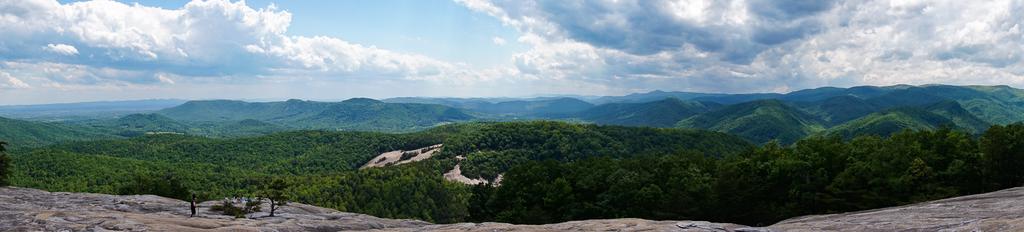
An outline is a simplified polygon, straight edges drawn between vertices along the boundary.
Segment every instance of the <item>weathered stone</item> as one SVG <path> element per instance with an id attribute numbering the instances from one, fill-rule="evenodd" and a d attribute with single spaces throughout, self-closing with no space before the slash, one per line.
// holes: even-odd
<path id="1" fill-rule="evenodd" d="M 267 212 L 248 215 L 254 219 L 238 219 L 209 211 L 209 206 L 218 203 L 214 201 L 201 203 L 196 218 L 190 218 L 189 204 L 184 201 L 148 195 L 134 196 L 123 196 L 83 193 L 52 193 L 34 189 L 5 187 L 0 189 L 0 231 L 103 231 L 108 230 L 123 231 L 328 231 L 365 230 L 399 227 L 413 227 L 429 225 L 425 222 L 414 220 L 383 219 L 366 215 L 340 212 L 334 210 L 296 203 L 283 207 L 276 213 L 277 217 L 266 217 Z"/>
<path id="2" fill-rule="evenodd" d="M 7 187 L 0 189 L 0 231 L 454 231 L 691 231 L 729 231 L 752 232 L 787 231 L 1024 231 L 1024 187 L 983 194 L 967 196 L 897 207 L 830 215 L 805 216 L 786 220 L 768 227 L 749 227 L 733 224 L 698 221 L 656 221 L 637 219 L 586 220 L 544 225 L 518 225 L 499 223 L 432 224 L 415 220 L 385 219 L 359 214 L 348 213 L 302 204 L 291 204 L 281 208 L 276 217 L 267 217 L 265 212 L 252 214 L 242 220 L 208 211 L 214 201 L 201 203 L 197 217 L 191 219 L 187 202 L 149 195 L 123 196 L 83 193 L 54 193 L 32 189 Z"/>
<path id="3" fill-rule="evenodd" d="M 804 216 L 785 220 L 769 227 L 777 230 L 788 231 L 821 231 L 825 230 L 860 231 L 1024 231 L 1024 188 L 1013 188 L 994 192 L 952 198 L 903 206 L 847 213 L 826 215 Z"/>

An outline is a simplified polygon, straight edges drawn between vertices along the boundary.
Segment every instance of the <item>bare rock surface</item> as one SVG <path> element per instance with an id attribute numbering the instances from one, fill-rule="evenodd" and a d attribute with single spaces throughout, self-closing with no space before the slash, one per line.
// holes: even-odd
<path id="1" fill-rule="evenodd" d="M 191 219 L 187 202 L 151 195 L 123 196 L 98 194 L 49 192 L 26 188 L 6 187 L 0 189 L 0 231 L 453 231 L 714 231 L 736 231 L 751 232 L 774 231 L 1024 231 L 1024 188 L 1015 188 L 989 193 L 953 198 L 905 206 L 840 214 L 807 216 L 789 219 L 768 227 L 759 228 L 733 224 L 698 221 L 657 221 L 638 219 L 585 220 L 543 225 L 517 225 L 502 223 L 479 223 L 435 224 L 414 220 L 386 219 L 294 203 L 281 208 L 275 217 L 267 217 L 265 212 L 248 215 L 249 218 L 237 219 L 208 211 L 213 201 L 200 204 L 198 215 Z"/>
<path id="2" fill-rule="evenodd" d="M 461 168 L 461 163 L 455 165 L 453 169 L 443 174 L 444 178 L 449 181 L 457 182 L 469 185 L 486 184 L 490 182 L 482 178 L 472 179 L 462 175 Z"/>
<path id="3" fill-rule="evenodd" d="M 399 150 L 392 151 L 383 153 L 377 156 L 366 163 L 360 169 L 385 167 L 392 165 L 400 165 L 424 160 L 430 158 L 437 153 L 438 153 L 443 146 L 442 143 L 409 151 Z M 408 155 L 408 159 L 402 159 L 404 155 Z"/>
<path id="4" fill-rule="evenodd" d="M 747 227 L 741 225 L 700 221 L 655 221 L 640 219 L 625 218 L 620 219 L 587 220 L 541 225 L 518 225 L 503 223 L 468 223 L 437 225 L 431 225 L 415 228 L 395 228 L 376 230 L 371 231 L 434 231 L 457 232 L 481 232 L 504 231 L 669 231 L 692 232 L 722 232 L 741 231 Z"/>
<path id="5" fill-rule="evenodd" d="M 33 189 L 10 187 L 0 188 L 0 231 L 344 231 L 423 226 L 429 223 L 413 220 L 384 219 L 360 214 L 348 213 L 307 205 L 294 203 L 280 208 L 275 217 L 265 217 L 267 213 L 258 213 L 249 215 L 252 219 L 238 219 L 207 210 L 215 201 L 201 203 L 196 217 L 190 218 L 189 202 L 149 195 L 122 196 L 101 194 L 49 192 Z"/>
<path id="6" fill-rule="evenodd" d="M 1020 187 L 993 192 L 945 199 L 903 206 L 839 214 L 806 216 L 785 220 L 769 227 L 777 231 L 1024 231 L 1024 188 Z"/>

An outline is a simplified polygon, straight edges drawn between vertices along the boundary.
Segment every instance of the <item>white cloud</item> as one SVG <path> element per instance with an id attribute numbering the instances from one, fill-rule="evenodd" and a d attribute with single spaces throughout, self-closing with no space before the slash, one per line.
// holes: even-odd
<path id="1" fill-rule="evenodd" d="M 423 56 L 395 52 L 351 43 L 337 38 L 293 36 L 286 34 L 292 15 L 273 6 L 257 9 L 247 7 L 243 1 L 231 2 L 225 0 L 193 1 L 178 9 L 164 9 L 102 0 L 61 4 L 54 0 L 0 0 L 0 30 L 6 33 L 0 40 L 0 61 L 5 60 L 32 63 L 82 64 L 91 69 L 113 69 L 151 74 L 135 76 L 143 80 L 108 79 L 100 74 L 98 81 L 123 81 L 141 83 L 156 80 L 151 73 L 163 73 L 176 75 L 182 78 L 237 75 L 268 76 L 287 74 L 340 78 L 356 76 L 375 76 L 381 78 L 442 78 L 464 67 Z M 45 52 L 66 55 L 62 57 L 46 56 L 38 53 L 40 46 Z M 166 80 L 151 83 L 171 83 Z"/>
<path id="2" fill-rule="evenodd" d="M 175 82 L 172 78 L 171 79 L 169 74 L 160 73 L 155 75 L 156 79 L 161 83 L 166 84 L 175 84 Z"/>
<path id="3" fill-rule="evenodd" d="M 506 40 L 500 37 L 494 37 L 493 36 L 492 41 L 495 45 L 497 45 L 501 46 L 506 44 Z"/>
<path id="4" fill-rule="evenodd" d="M 78 50 L 73 46 L 65 44 L 47 44 L 43 49 L 47 50 L 47 51 L 62 55 L 69 56 L 78 54 Z"/>
<path id="5" fill-rule="evenodd" d="M 113 90 L 175 84 L 175 79 L 188 78 L 190 82 L 196 83 L 211 82 L 211 80 L 223 80 L 242 84 L 255 81 L 254 78 L 245 78 L 237 81 L 233 76 L 193 76 L 185 77 L 153 70 L 134 70 L 92 66 L 84 64 L 73 64 L 50 62 L 25 62 L 12 61 L 8 62 L 0 62 L 0 72 L 4 72 L 16 77 L 31 86 L 40 87 L 48 87 L 56 89 L 80 89 Z"/>
<path id="6" fill-rule="evenodd" d="M 1008 84 L 1024 88 L 1024 0 L 999 0 L 979 2 L 951 1 L 795 1 L 735 0 L 731 1 L 673 0 L 562 1 L 455 0 L 471 9 L 488 14 L 524 33 L 520 41 L 533 47 L 515 56 L 517 67 L 526 75 L 567 79 L 610 86 L 625 91 L 660 89 L 737 92 L 794 90 L 829 85 L 836 86 L 945 83 L 952 84 Z"/>
<path id="7" fill-rule="evenodd" d="M 21 89 L 30 88 L 30 86 L 21 80 L 14 77 L 8 73 L 4 72 L 0 72 L 0 89 Z"/>

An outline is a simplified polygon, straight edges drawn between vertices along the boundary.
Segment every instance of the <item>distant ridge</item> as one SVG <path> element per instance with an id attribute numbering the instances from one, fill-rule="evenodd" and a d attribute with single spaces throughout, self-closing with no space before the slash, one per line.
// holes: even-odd
<path id="1" fill-rule="evenodd" d="M 132 136 L 148 132 L 178 132 L 188 130 L 184 134 L 219 136 L 256 135 L 279 131 L 309 129 L 399 132 L 420 130 L 444 124 L 474 120 L 493 121 L 551 120 L 610 125 L 706 129 L 738 134 L 757 143 L 779 135 L 778 141 L 791 141 L 824 131 L 879 132 L 883 135 L 902 128 L 935 128 L 934 120 L 917 120 L 932 114 L 950 121 L 956 128 L 973 133 L 982 133 L 989 125 L 1002 125 L 1024 121 L 1024 90 L 1006 86 L 894 85 L 890 86 L 822 87 L 783 93 L 757 93 L 737 94 L 655 91 L 618 96 L 590 97 L 569 96 L 522 98 L 429 98 L 407 97 L 378 100 L 366 98 L 355 98 L 337 102 L 308 101 L 295 99 L 272 102 L 251 102 L 232 100 L 152 100 L 58 104 L 27 106 L 0 106 L 0 117 L 11 117 L 33 121 L 63 122 L 73 127 L 85 125 L 92 127 L 94 133 L 122 136 Z M 871 124 L 887 114 L 884 118 L 896 120 L 902 123 Z M 152 113 L 164 116 L 168 119 L 135 115 Z M 915 108 L 895 113 L 892 109 Z M 223 130 L 240 131 L 232 134 Z M 754 107 L 746 110 L 737 110 L 744 107 Z M 861 126 L 876 128 L 855 128 Z"/>
<path id="2" fill-rule="evenodd" d="M 688 100 L 681 100 L 677 98 L 667 98 L 665 99 L 651 102 L 639 103 L 612 103 L 600 105 L 579 113 L 577 117 L 584 120 L 600 124 L 632 126 L 667 127 L 672 127 L 679 121 L 700 113 L 703 113 L 715 108 L 720 107 L 720 104 L 707 102 L 707 103 Z"/>
<path id="3" fill-rule="evenodd" d="M 401 98 L 385 99 L 384 102 L 403 103 L 413 103 L 436 104 L 459 108 L 493 117 L 504 117 L 511 116 L 541 118 L 560 118 L 569 116 L 590 108 L 595 105 L 579 99 L 567 97 L 546 97 L 544 98 L 512 99 L 477 99 L 425 98 Z"/>
<path id="4" fill-rule="evenodd" d="M 735 134 L 748 139 L 756 143 L 762 143 L 774 140 L 787 144 L 825 129 L 822 122 L 813 116 L 789 105 L 779 100 L 760 100 L 727 106 L 716 110 L 694 116 L 679 122 L 676 127 L 705 129 Z"/>
<path id="5" fill-rule="evenodd" d="M 0 141 L 6 141 L 15 148 L 24 147 L 33 147 L 47 145 L 60 142 L 121 138 L 118 136 L 104 133 L 79 126 L 45 122 L 36 122 L 4 118 L 0 117 Z"/>
<path id="6" fill-rule="evenodd" d="M 186 100 L 176 99 L 151 99 L 149 100 L 102 101 L 92 102 L 64 103 L 25 105 L 14 105 L 0 106 L 0 116 L 6 117 L 23 118 L 31 118 L 56 119 L 72 117 L 99 117 L 112 118 L 134 113 L 150 112 L 179 105 L 187 101 Z"/>
<path id="7" fill-rule="evenodd" d="M 459 109 L 440 105 L 411 103 L 389 103 L 367 98 L 355 98 L 339 102 L 321 102 L 297 100 L 291 100 L 280 102 L 249 102 L 225 100 L 190 101 L 179 106 L 162 110 L 157 113 L 179 121 L 206 122 L 239 121 L 251 119 L 278 124 L 294 128 L 305 129 L 354 130 L 389 131 L 406 131 L 426 128 L 445 123 L 469 120 L 474 118 Z"/>

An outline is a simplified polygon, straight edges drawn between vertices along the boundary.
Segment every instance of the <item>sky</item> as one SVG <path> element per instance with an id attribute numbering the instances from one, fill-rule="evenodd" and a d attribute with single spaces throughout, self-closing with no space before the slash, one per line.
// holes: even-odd
<path id="1" fill-rule="evenodd" d="M 656 90 L 733 93 L 786 92 L 814 87 L 907 84 L 1007 85 L 1024 88 L 1024 0 L 949 1 L 945 0 L 840 1 L 812 0 L 451 0 L 300 1 L 156 0 L 110 1 L 0 0 L 0 105 L 161 98 L 196 99 L 289 99 L 339 100 L 354 97 L 383 98 L 405 96 L 454 97 L 512 97 L 550 95 L 619 95 Z"/>

